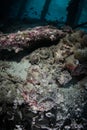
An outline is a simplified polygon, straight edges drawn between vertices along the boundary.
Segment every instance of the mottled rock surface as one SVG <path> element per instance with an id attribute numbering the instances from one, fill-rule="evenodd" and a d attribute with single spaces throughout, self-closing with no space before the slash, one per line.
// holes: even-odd
<path id="1" fill-rule="evenodd" d="M 0 129 L 11 130 L 86 130 L 87 128 L 87 78 L 86 74 L 87 70 L 86 63 L 86 59 L 84 62 L 80 62 L 79 58 L 75 57 L 75 53 L 76 49 L 81 49 L 81 44 L 85 43 L 83 39 L 83 35 L 86 35 L 81 32 L 76 31 L 76 32 L 72 31 L 71 33 L 66 33 L 65 37 L 60 39 L 60 42 L 57 44 L 49 47 L 45 47 L 39 48 L 29 54 L 28 51 L 25 57 L 25 53 L 20 60 L 20 53 L 15 57 L 16 53 L 11 59 L 8 59 L 9 55 L 9 50 L 7 56 L 4 60 L 0 59 Z M 10 48 L 8 47 L 14 48 L 14 44 L 10 44 L 13 42 L 13 38 L 9 45 L 3 46 L 4 44 L 1 43 L 1 50 Z M 17 42 L 18 49 L 20 44 L 20 48 L 24 49 L 27 44 L 22 41 L 23 44 Z M 43 28 L 48 32 L 48 26 Z M 40 34 L 34 34 L 33 38 Z M 40 30 L 38 29 L 42 29 L 38 27 L 34 29 Z M 24 32 L 19 32 L 18 36 L 22 33 Z M 8 36 L 8 42 L 10 39 Z M 7 35 L 11 36 L 12 34 Z M 86 45 L 83 47 L 86 48 Z M 3 54 L 3 56 L 7 54 Z M 7 38 L 7 36 L 4 37 Z M 52 31 L 53 32 L 54 28 Z M 24 33 L 25 35 L 25 30 Z"/>
<path id="2" fill-rule="evenodd" d="M 49 42 L 51 43 L 55 42 L 54 43 L 58 41 L 59 39 L 66 35 L 65 34 L 63 31 L 51 26 L 39 26 L 41 27 L 36 27 L 32 29 L 23 31 L 18 31 L 17 33 L 5 34 L 6 35 L 2 34 L 0 36 L 0 50 L 4 50 L 2 49 L 9 50 L 15 50 L 15 52 L 20 52 L 18 51 L 22 50 L 26 48 L 29 48 L 33 46 L 35 47 L 39 46 L 43 46 L 39 44 L 43 44 L 43 42 L 46 42 L 47 45 Z"/>

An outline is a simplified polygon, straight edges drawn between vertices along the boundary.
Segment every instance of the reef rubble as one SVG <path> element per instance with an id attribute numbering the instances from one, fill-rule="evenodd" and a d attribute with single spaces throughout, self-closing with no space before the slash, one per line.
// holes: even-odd
<path id="1" fill-rule="evenodd" d="M 19 52 L 19 51 L 24 49 L 27 48 L 34 46 L 34 47 L 41 46 L 40 44 L 44 44 L 42 43 L 45 42 L 48 44 L 49 42 L 51 43 L 55 42 L 54 43 L 56 42 L 65 35 L 63 31 L 56 28 L 52 26 L 38 26 L 40 27 L 35 27 L 35 28 L 23 31 L 19 31 L 15 33 L 7 34 L 0 34 L 0 50 L 4 50 L 3 49 L 11 51 L 14 50 L 16 53 Z"/>
<path id="2" fill-rule="evenodd" d="M 87 128 L 87 69 L 87 54 L 86 56 L 87 50 L 87 45 L 86 43 L 87 35 L 85 32 L 81 31 L 70 30 L 66 31 L 66 29 L 60 30 L 54 27 L 48 26 L 44 26 L 40 27 L 36 27 L 30 30 L 20 31 L 16 33 L 6 34 L 0 34 L 0 55 L 3 54 L 0 58 L 0 129 L 5 130 L 64 130 L 86 130 Z M 32 48 L 31 47 L 35 50 L 29 53 L 28 48 Z M 21 51 L 25 53 L 20 59 Z M 9 57 L 9 52 L 12 57 L 11 59 L 7 57 Z M 10 51 L 14 50 L 14 55 L 13 55 Z M 46 45 L 50 42 L 50 46 Z M 32 39 L 26 39 L 30 37 Z M 26 56 L 25 51 L 27 51 Z M 14 56 L 17 54 L 17 57 Z M 7 53 L 3 52 L 7 51 Z"/>

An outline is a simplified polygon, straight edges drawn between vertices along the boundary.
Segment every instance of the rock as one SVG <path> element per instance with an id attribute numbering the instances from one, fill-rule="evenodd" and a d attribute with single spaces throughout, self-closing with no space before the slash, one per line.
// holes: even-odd
<path id="1" fill-rule="evenodd" d="M 69 70 L 71 72 L 73 72 L 78 65 L 79 63 L 79 61 L 74 58 L 74 55 L 71 55 L 65 59 L 65 68 Z"/>
<path id="2" fill-rule="evenodd" d="M 63 56 L 62 55 L 62 51 L 60 50 L 56 50 L 54 53 L 54 59 L 55 63 L 63 62 L 64 60 Z"/>
<path id="3" fill-rule="evenodd" d="M 38 26 L 40 27 L 36 27 L 30 30 L 20 31 L 16 32 L 18 33 L 13 33 L 6 35 L 0 35 L 0 50 L 4 50 L 3 49 L 7 50 L 11 49 L 9 50 L 13 50 L 17 53 L 22 50 L 26 48 L 32 48 L 32 45 L 35 49 L 35 47 L 40 46 L 38 47 L 42 46 L 43 43 L 43 46 L 50 43 L 51 44 L 56 43 L 54 42 L 61 40 L 59 39 L 65 36 L 65 33 L 63 31 L 51 26 Z"/>
<path id="4" fill-rule="evenodd" d="M 68 83 L 72 78 L 69 72 L 67 71 L 64 71 L 60 72 L 60 74 L 56 77 L 57 83 L 58 81 L 60 85 L 64 85 Z"/>
<path id="5" fill-rule="evenodd" d="M 32 65 L 37 64 L 40 62 L 40 58 L 38 54 L 34 55 L 35 54 L 31 54 L 29 58 L 30 62 Z"/>
<path id="6" fill-rule="evenodd" d="M 84 78 L 80 81 L 79 80 L 79 84 L 82 88 L 83 86 L 87 91 L 87 76 Z"/>
<path id="7" fill-rule="evenodd" d="M 74 57 L 80 61 L 81 62 L 86 62 L 87 60 L 87 47 L 84 49 L 77 49 L 74 53 Z"/>
<path id="8" fill-rule="evenodd" d="M 87 34 L 86 34 L 82 37 L 81 44 L 82 48 L 87 47 Z"/>
<path id="9" fill-rule="evenodd" d="M 45 130 L 49 130 L 53 129 L 57 130 L 62 129 L 68 130 L 71 129 L 75 130 L 80 129 L 87 129 L 87 103 L 87 92 L 86 88 L 87 84 L 87 77 L 82 81 L 78 83 L 78 80 L 75 76 L 72 81 L 72 71 L 79 76 L 85 72 L 87 76 L 87 64 L 84 63 L 80 64 L 78 63 L 78 59 L 75 59 L 74 54 L 73 54 L 78 48 L 81 49 L 79 45 L 77 48 L 76 45 L 79 44 L 80 46 L 80 40 L 83 38 L 83 34 L 78 34 L 73 35 L 74 32 L 70 32 L 65 39 L 61 40 L 58 44 L 51 47 L 47 47 L 39 48 L 31 53 L 27 53 L 27 56 L 23 55 L 20 61 L 13 57 L 9 60 L 4 59 L 4 61 L 0 60 L 0 129 L 18 129 L 24 129 L 28 130 L 30 129 L 41 130 L 41 129 Z M 2 36 L 2 41 L 4 41 L 6 37 L 10 40 L 8 47 L 4 49 L 14 49 L 17 52 L 22 51 L 19 49 L 22 49 L 30 47 L 28 43 L 30 39 L 27 34 L 32 33 L 31 45 L 37 45 L 36 40 L 37 41 L 42 41 L 43 43 L 43 38 L 39 39 L 39 35 L 38 31 L 44 32 L 42 27 L 38 27 L 29 32 L 29 30 L 23 31 L 19 31 L 18 33 L 6 35 L 0 34 L 4 36 Z M 54 44 L 55 38 L 52 34 L 45 33 Z M 1 49 L 3 50 L 5 45 L 1 43 Z M 49 32 L 48 27 L 44 27 L 45 31 Z M 15 47 L 13 43 L 14 38 L 17 44 Z M 52 32 L 57 28 L 49 27 L 52 28 Z M 44 45 L 46 40 L 48 45 L 48 40 L 45 38 Z M 65 30 L 66 34 L 68 31 L 66 28 Z M 80 37 L 79 41 L 76 36 Z M 21 53 L 18 53 L 18 58 Z M 75 50 L 71 48 L 75 47 Z M 63 62 L 61 60 L 63 56 Z M 66 65 L 66 68 L 63 66 Z M 74 37 L 74 42 L 73 40 Z M 4 51 L 5 52 L 8 50 Z"/>
<path id="10" fill-rule="evenodd" d="M 87 63 L 83 63 L 85 64 L 81 64 L 77 65 L 77 66 L 72 72 L 72 76 L 77 76 L 77 77 L 82 75 L 86 76 L 84 75 L 87 75 Z"/>

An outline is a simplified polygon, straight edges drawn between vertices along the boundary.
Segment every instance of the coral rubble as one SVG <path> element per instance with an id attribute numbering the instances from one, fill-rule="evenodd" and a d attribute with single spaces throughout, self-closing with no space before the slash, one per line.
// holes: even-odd
<path id="1" fill-rule="evenodd" d="M 86 106 L 87 108 L 87 54 L 86 33 L 82 31 L 67 31 L 68 28 L 62 31 L 50 26 L 37 27 L 30 30 L 22 31 L 16 33 L 12 33 L 7 35 L 1 34 L 0 37 L 0 53 L 2 53 L 2 50 L 8 50 L 9 55 L 9 50 L 14 50 L 15 54 L 20 51 L 25 49 L 32 47 L 36 49 L 32 52 L 23 55 L 20 61 L 12 59 L 10 60 L 4 58 L 4 60 L 0 59 L 0 124 L 0 129 L 4 129 L 25 130 L 23 129 L 30 130 L 41 130 L 46 129 L 51 130 L 55 129 L 60 130 L 87 130 L 87 118 L 85 114 L 87 111 Z M 51 46 L 45 48 L 45 41 L 47 45 L 50 41 Z M 43 47 L 39 46 L 43 43 Z M 38 49 L 35 48 L 38 44 Z M 20 57 L 20 52 L 17 56 Z M 5 55 L 3 52 L 3 57 Z M 56 45 L 55 43 L 56 40 Z"/>
<path id="2" fill-rule="evenodd" d="M 15 52 L 20 52 L 18 51 L 25 49 L 23 48 L 28 48 L 33 46 L 35 47 L 36 45 L 36 48 L 38 44 L 38 46 L 42 46 L 40 44 L 44 42 L 46 42 L 48 44 L 50 42 L 52 43 L 57 41 L 65 35 L 63 31 L 58 29 L 51 26 L 39 26 L 41 27 L 36 27 L 30 30 L 20 31 L 16 32 L 18 33 L 13 33 L 6 35 L 1 34 L 0 37 L 0 50 L 4 49 L 7 50 L 15 50 Z"/>

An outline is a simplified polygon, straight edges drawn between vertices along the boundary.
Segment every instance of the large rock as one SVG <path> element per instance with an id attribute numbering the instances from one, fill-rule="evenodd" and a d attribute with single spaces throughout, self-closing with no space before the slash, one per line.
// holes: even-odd
<path id="1" fill-rule="evenodd" d="M 33 46 L 37 47 L 38 46 L 42 46 L 42 44 L 48 45 L 46 44 L 50 43 L 50 44 L 55 42 L 57 41 L 65 35 L 66 34 L 62 31 L 54 27 L 50 26 L 39 26 L 41 27 L 36 27 L 30 30 L 20 31 L 16 32 L 18 33 L 13 33 L 6 35 L 1 34 L 0 37 L 0 50 L 6 49 L 7 50 L 15 50 L 16 53 L 25 48 L 28 48 Z"/>

